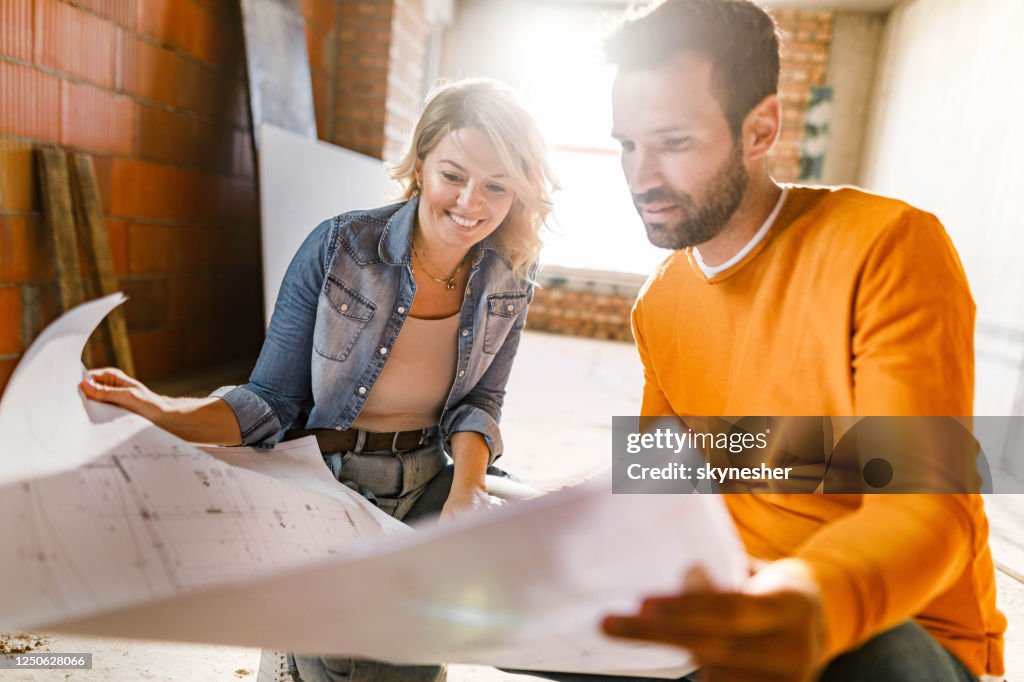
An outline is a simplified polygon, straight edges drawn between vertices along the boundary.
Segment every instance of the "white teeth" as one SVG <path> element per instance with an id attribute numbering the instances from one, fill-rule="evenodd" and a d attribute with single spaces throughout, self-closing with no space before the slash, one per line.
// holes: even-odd
<path id="1" fill-rule="evenodd" d="M 457 224 L 464 227 L 472 227 L 476 225 L 480 220 L 468 220 L 455 215 L 451 213 L 448 213 L 448 216 Z"/>

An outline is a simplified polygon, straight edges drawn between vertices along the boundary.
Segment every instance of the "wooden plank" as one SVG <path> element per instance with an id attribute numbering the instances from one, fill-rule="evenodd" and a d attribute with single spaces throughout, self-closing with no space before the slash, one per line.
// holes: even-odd
<path id="1" fill-rule="evenodd" d="M 86 278 L 97 296 L 105 296 L 120 291 L 110 251 L 106 226 L 99 190 L 91 157 L 84 154 L 73 154 L 72 158 L 77 216 L 83 231 L 87 257 L 87 266 Z M 129 375 L 134 375 L 134 366 L 123 309 L 118 307 L 108 315 L 103 324 L 109 359 Z"/>
<path id="2" fill-rule="evenodd" d="M 58 150 L 51 148 L 42 148 L 37 151 L 38 164 L 44 216 L 49 226 L 53 240 L 60 298 L 61 310 L 66 311 L 83 302 L 83 292 L 79 269 L 79 256 L 66 156 Z"/>
<path id="3" fill-rule="evenodd" d="M 84 298 L 79 266 L 79 254 L 66 156 L 60 150 L 53 148 L 41 148 L 36 151 L 44 218 L 50 229 L 53 244 L 61 310 L 66 311 L 83 302 Z M 87 366 L 92 365 L 92 355 L 88 343 L 83 352 L 83 360 Z"/>

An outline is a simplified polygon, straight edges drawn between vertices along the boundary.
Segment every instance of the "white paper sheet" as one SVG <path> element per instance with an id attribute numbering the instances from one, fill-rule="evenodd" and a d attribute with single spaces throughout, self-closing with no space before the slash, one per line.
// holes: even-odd
<path id="1" fill-rule="evenodd" d="M 114 301 L 103 299 L 68 313 L 18 367 L 23 381 L 0 404 L 0 443 L 28 441 L 45 468 L 5 448 L 2 465 L 9 483 L 0 489 L 0 534 L 7 550 L 0 558 L 0 629 L 57 630 L 87 634 L 232 644 L 349 654 L 398 662 L 467 662 L 522 668 L 677 677 L 693 666 L 681 649 L 628 643 L 603 637 L 596 625 L 605 613 L 632 610 L 643 595 L 676 591 L 688 566 L 703 564 L 722 587 L 736 586 L 746 572 L 746 559 L 721 499 L 712 496 L 612 495 L 608 478 L 413 533 L 332 479 L 312 442 L 295 441 L 267 454 L 246 448 L 198 449 L 114 407 L 106 420 L 94 420 L 77 388 L 81 367 L 74 368 L 89 328 Z M 81 444 L 58 438 L 26 438 L 20 425 L 62 424 L 76 418 Z"/>
<path id="2" fill-rule="evenodd" d="M 85 371 L 80 359 L 87 339 L 107 314 L 127 299 L 119 293 L 86 303 L 65 314 L 45 329 L 26 352 L 11 377 L 0 401 L 0 485 L 71 470 L 145 430 L 154 430 L 149 422 L 124 410 L 104 404 L 83 401 L 77 386 Z"/>

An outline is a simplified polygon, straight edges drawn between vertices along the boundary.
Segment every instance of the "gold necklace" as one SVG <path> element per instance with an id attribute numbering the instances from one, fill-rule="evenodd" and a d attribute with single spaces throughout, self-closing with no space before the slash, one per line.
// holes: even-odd
<path id="1" fill-rule="evenodd" d="M 439 283 L 445 284 L 448 290 L 455 290 L 456 286 L 455 276 L 460 272 L 465 262 L 465 255 L 448 277 L 443 278 L 435 276 L 427 267 L 427 262 L 423 255 L 417 247 L 414 240 L 412 246 L 413 255 L 419 260 L 423 271 L 430 278 Z"/>

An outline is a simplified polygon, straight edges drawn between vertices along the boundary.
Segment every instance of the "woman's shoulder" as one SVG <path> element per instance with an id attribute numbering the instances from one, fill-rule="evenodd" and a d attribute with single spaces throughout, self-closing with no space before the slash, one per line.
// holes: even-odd
<path id="1" fill-rule="evenodd" d="M 334 216 L 330 221 L 333 240 L 344 247 L 347 252 L 359 262 L 379 259 L 379 246 L 384 233 L 392 218 L 407 202 L 400 202 L 380 207 L 350 211 Z"/>

